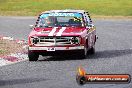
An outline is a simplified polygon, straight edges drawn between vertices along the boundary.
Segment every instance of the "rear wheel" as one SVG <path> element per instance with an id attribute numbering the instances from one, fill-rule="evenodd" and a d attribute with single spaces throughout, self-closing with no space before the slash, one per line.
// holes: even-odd
<path id="1" fill-rule="evenodd" d="M 29 61 L 37 61 L 39 57 L 39 54 L 34 52 L 28 51 L 28 55 Z"/>

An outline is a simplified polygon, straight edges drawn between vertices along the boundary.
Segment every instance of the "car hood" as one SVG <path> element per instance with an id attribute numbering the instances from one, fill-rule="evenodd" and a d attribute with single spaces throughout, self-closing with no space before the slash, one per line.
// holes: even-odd
<path id="1" fill-rule="evenodd" d="M 82 32 L 87 28 L 83 27 L 49 27 L 47 28 L 34 28 L 34 29 L 30 34 L 30 36 L 35 36 L 33 35 L 38 36 L 78 36 L 82 34 Z"/>

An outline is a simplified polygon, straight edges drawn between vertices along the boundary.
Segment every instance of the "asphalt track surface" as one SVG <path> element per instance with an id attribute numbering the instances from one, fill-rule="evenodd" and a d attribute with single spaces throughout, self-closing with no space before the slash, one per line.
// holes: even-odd
<path id="1" fill-rule="evenodd" d="M 132 75 L 132 20 L 125 19 L 121 20 L 117 19 L 110 20 L 106 19 L 94 19 L 94 22 L 96 26 L 97 30 L 97 34 L 99 38 L 96 43 L 96 54 L 94 55 L 90 55 L 85 59 L 79 59 L 76 57 L 63 58 L 55 57 L 41 57 L 39 58 L 40 60 L 36 62 L 31 62 L 27 61 L 21 62 L 14 64 L 0 67 L 0 88 L 132 88 L 132 82 L 128 84 L 88 84 L 81 86 L 79 86 L 76 82 L 76 75 L 77 69 L 80 65 L 85 69 L 87 73 L 92 74 L 128 74 Z M 20 39 L 27 39 L 27 35 L 31 30 L 28 25 L 31 24 L 35 23 L 36 18 L 35 20 L 33 17 L 0 17 L 0 34 L 11 36 Z"/>

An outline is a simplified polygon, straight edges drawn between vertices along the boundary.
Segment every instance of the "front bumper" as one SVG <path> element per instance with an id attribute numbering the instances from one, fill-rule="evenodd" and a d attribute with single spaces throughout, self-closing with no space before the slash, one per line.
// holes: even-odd
<path id="1" fill-rule="evenodd" d="M 72 47 L 52 47 L 56 50 L 48 50 L 49 48 L 53 48 L 51 47 L 29 47 L 29 52 L 34 52 L 40 54 L 38 55 L 49 56 L 68 56 L 66 55 L 70 56 L 68 55 L 73 55 L 77 53 L 82 52 L 84 50 L 84 46 L 76 46 Z"/>
<path id="2" fill-rule="evenodd" d="M 56 51 L 60 50 L 58 51 L 62 50 L 60 51 L 67 50 L 80 50 L 84 49 L 84 46 L 80 46 L 66 47 L 51 47 L 53 46 L 49 47 L 50 46 L 46 47 L 29 47 L 29 50 L 34 51 Z"/>

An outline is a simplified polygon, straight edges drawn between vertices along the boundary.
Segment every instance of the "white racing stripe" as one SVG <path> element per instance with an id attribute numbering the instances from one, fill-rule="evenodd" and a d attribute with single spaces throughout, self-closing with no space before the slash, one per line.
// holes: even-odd
<path id="1" fill-rule="evenodd" d="M 66 28 L 67 27 L 62 27 L 62 29 L 60 29 L 56 36 L 61 36 L 63 32 Z"/>
<path id="2" fill-rule="evenodd" d="M 53 36 L 53 35 L 55 32 L 57 27 L 54 27 L 51 32 L 50 32 L 48 36 Z"/>

